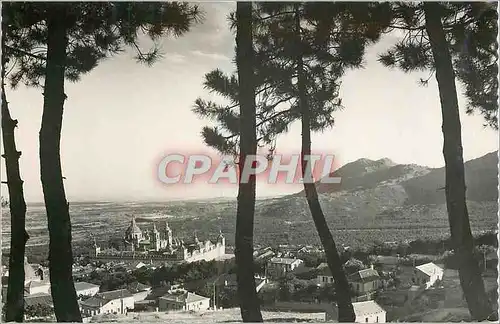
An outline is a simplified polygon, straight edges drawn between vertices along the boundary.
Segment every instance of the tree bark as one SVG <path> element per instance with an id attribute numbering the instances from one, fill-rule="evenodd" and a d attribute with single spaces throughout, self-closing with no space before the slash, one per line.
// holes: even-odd
<path id="1" fill-rule="evenodd" d="M 40 134 L 40 157 L 41 179 L 47 215 L 50 240 L 49 245 L 49 263 L 51 290 L 56 318 L 60 322 L 78 322 L 82 321 L 72 276 L 72 269 L 73 259 L 71 241 L 71 224 L 68 203 L 66 199 L 63 181 L 60 156 L 60 144 L 62 125 L 64 103 L 66 96 L 64 92 L 64 83 L 67 40 L 67 28 L 65 24 L 66 5 L 58 4 L 53 6 L 50 10 L 47 22 L 48 35 L 46 73 L 44 89 L 44 100 L 42 120 Z"/>
<path id="2" fill-rule="evenodd" d="M 425 2 L 424 6 L 426 30 L 430 40 L 432 52 L 434 59 L 442 113 L 442 128 L 444 140 L 443 153 L 445 161 L 445 169 L 446 179 L 445 190 L 447 209 L 452 241 L 459 263 L 459 275 L 460 281 L 472 319 L 480 321 L 488 319 L 494 312 L 486 293 L 479 265 L 473 254 L 474 245 L 466 202 L 466 194 L 465 175 L 461 137 L 461 126 L 454 71 L 450 54 L 441 19 L 441 7 L 439 3 Z"/>
<path id="3" fill-rule="evenodd" d="M 235 249 L 238 295 L 243 322 L 263 322 L 255 284 L 253 254 L 253 239 L 256 192 L 256 177 L 252 175 L 247 183 L 240 181 L 237 200 L 236 231 L 235 236 Z M 252 2 L 238 2 L 236 13 L 237 24 L 236 45 L 236 60 L 238 71 L 240 115 L 240 148 L 239 163 L 240 177 L 247 155 L 256 155 L 257 150 L 256 127 L 256 111 L 255 98 L 253 38 L 252 31 Z"/>
<path id="4" fill-rule="evenodd" d="M 295 3 L 295 28 L 297 35 L 297 56 L 296 60 L 298 76 L 297 82 L 299 97 L 299 107 L 301 116 L 302 128 L 301 160 L 302 174 L 305 194 L 314 223 L 326 255 L 327 263 L 334 279 L 335 284 L 338 312 L 338 322 L 355 322 L 355 317 L 354 310 L 352 305 L 350 287 L 342 265 L 336 245 L 327 223 L 320 204 L 317 191 L 314 183 L 312 180 L 312 171 L 307 169 L 307 157 L 311 155 L 311 118 L 309 105 L 307 99 L 307 95 L 301 46 L 301 34 L 299 5 Z"/>
<path id="5" fill-rule="evenodd" d="M 22 322 L 24 317 L 24 284 L 25 276 L 24 267 L 25 245 L 29 237 L 25 230 L 26 205 L 23 190 L 23 182 L 20 175 L 19 159 L 22 153 L 17 151 L 15 141 L 15 129 L 18 121 L 11 118 L 6 97 L 4 81 L 4 77 L 5 65 L 3 64 L 1 83 L 2 114 L 1 119 L 4 153 L 6 174 L 9 197 L 9 205 L 11 220 L 11 239 L 9 255 L 9 273 L 7 289 L 7 297 L 5 319 L 8 322 L 13 321 L 18 322 Z"/>

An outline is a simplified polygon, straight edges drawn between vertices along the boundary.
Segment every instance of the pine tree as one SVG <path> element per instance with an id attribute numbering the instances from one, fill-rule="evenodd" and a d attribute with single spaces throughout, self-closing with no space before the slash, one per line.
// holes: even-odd
<path id="1" fill-rule="evenodd" d="M 252 7 L 251 3 L 238 3 L 236 15 L 232 15 L 232 27 L 237 29 L 237 49 L 236 53 L 237 73 L 228 75 L 217 69 L 206 74 L 204 84 L 206 88 L 224 98 L 227 104 L 219 104 L 213 101 L 208 101 L 198 98 L 195 103 L 193 111 L 201 117 L 212 119 L 217 122 L 217 127 L 204 127 L 202 133 L 204 140 L 207 145 L 216 149 L 223 154 L 234 156 L 241 171 L 247 155 L 256 155 L 258 143 L 271 146 L 276 134 L 280 133 L 286 125 L 279 126 L 276 122 L 279 116 L 286 114 L 289 110 L 280 111 L 276 112 L 276 108 L 291 99 L 273 95 L 269 90 L 269 86 L 263 87 L 261 78 L 255 71 L 256 62 L 254 57 L 252 35 L 253 26 Z M 237 260 L 238 295 L 240 303 L 242 318 L 244 322 L 262 322 L 258 298 L 255 289 L 253 253 L 253 235 L 256 187 L 255 176 L 251 176 L 248 182 L 239 184 L 235 242 L 237 246 L 235 252 Z"/>
<path id="2" fill-rule="evenodd" d="M 256 290 L 253 257 L 253 237 L 256 194 L 256 180 L 255 175 L 251 175 L 249 181 L 240 181 L 243 168 L 249 155 L 257 155 L 255 88 L 252 24 L 252 2 L 238 2 L 236 12 L 236 60 L 239 84 L 238 91 L 238 98 L 240 106 L 239 128 L 240 130 L 239 161 L 240 178 L 238 191 L 235 239 L 235 252 L 238 293 L 238 299 L 240 303 L 241 314 L 243 322 L 263 322 Z"/>
<path id="3" fill-rule="evenodd" d="M 452 244 L 459 261 L 459 277 L 471 316 L 475 320 L 493 319 L 498 317 L 489 300 L 485 290 L 478 261 L 473 257 L 474 245 L 467 208 L 464 164 L 456 80 L 463 82 L 466 90 L 465 95 L 468 100 L 468 113 L 479 110 L 489 126 L 498 129 L 498 120 L 496 115 L 498 111 L 497 99 L 498 85 L 497 46 L 496 37 L 498 33 L 496 3 L 426 3 L 391 3 L 391 21 L 389 30 L 397 29 L 404 32 L 404 38 L 380 57 L 380 61 L 386 66 L 398 68 L 406 72 L 417 70 L 431 70 L 436 77 L 439 91 L 443 123 L 442 128 L 444 139 L 443 153 L 445 161 L 446 179 L 445 192 Z"/>
<path id="4" fill-rule="evenodd" d="M 5 205 L 9 205 L 11 220 L 11 241 L 9 255 L 9 266 L 10 274 L 8 278 L 7 295 L 7 301 L 5 309 L 5 321 L 11 321 L 22 322 L 24 317 L 24 259 L 26 242 L 29 237 L 25 230 L 26 203 L 25 202 L 23 188 L 23 182 L 20 175 L 19 160 L 21 152 L 17 151 L 15 140 L 15 129 L 18 121 L 11 118 L 5 91 L 5 79 L 7 60 L 6 56 L 2 56 L 1 87 L 1 120 L 5 165 L 9 195 L 10 201 Z M 4 38 L 2 38 L 2 53 L 4 50 Z M 2 196 L 2 208 L 4 201 Z"/>
<path id="5" fill-rule="evenodd" d="M 328 265 L 334 278 L 337 293 L 338 317 L 339 322 L 355 322 L 355 316 L 351 300 L 351 292 L 336 245 L 327 223 L 319 201 L 311 170 L 308 166 L 308 158 L 311 154 L 311 132 L 323 130 L 333 126 L 334 122 L 333 112 L 342 108 L 339 96 L 340 79 L 346 69 L 361 66 L 364 50 L 367 44 L 378 39 L 380 31 L 367 24 L 357 24 L 358 16 L 370 14 L 369 8 L 373 7 L 373 13 L 380 9 L 378 4 L 357 4 L 353 6 L 343 4 L 297 3 L 291 4 L 262 3 L 260 7 L 261 21 L 261 31 L 258 41 L 258 49 L 264 56 L 262 60 L 264 66 L 270 66 L 278 72 L 272 79 L 275 86 L 274 91 L 291 94 L 297 99 L 292 105 L 288 121 L 300 120 L 302 126 L 301 161 L 305 195 L 317 231 L 325 251 Z"/>
<path id="6" fill-rule="evenodd" d="M 160 56 L 157 46 L 148 52 L 142 52 L 137 43 L 138 36 L 141 31 L 154 40 L 170 34 L 178 36 L 186 32 L 200 17 L 198 7 L 183 3 L 143 3 L 109 2 L 105 3 L 14 3 L 4 4 L 6 23 L 5 38 L 6 36 L 5 53 L 14 64 L 14 71 L 10 77 L 11 85 L 16 86 L 21 82 L 27 85 L 40 87 L 43 79 L 44 103 L 40 139 L 40 154 L 41 178 L 47 214 L 50 238 L 49 249 L 49 265 L 52 297 L 57 320 L 64 322 L 82 322 L 72 276 L 71 226 L 69 208 L 64 189 L 60 157 L 60 144 L 64 102 L 67 98 L 64 89 L 65 79 L 76 82 L 81 75 L 90 71 L 102 60 L 121 51 L 124 46 L 131 46 L 137 50 L 137 60 L 150 64 Z"/>
<path id="7" fill-rule="evenodd" d="M 256 70 L 258 90 L 257 130 L 259 134 L 259 141 L 265 144 L 272 143 L 276 136 L 287 131 L 290 124 L 297 120 L 302 120 L 302 157 L 310 154 L 310 131 L 320 131 L 332 126 L 334 121 L 332 113 L 342 106 L 338 97 L 339 79 L 347 68 L 360 66 L 365 46 L 379 37 L 382 28 L 380 24 L 365 23 L 363 19 L 375 15 L 380 20 L 387 11 L 387 5 L 371 4 L 357 5 L 354 13 L 349 12 L 350 6 L 345 4 L 298 3 L 292 4 L 267 2 L 258 4 L 255 16 Z M 335 278 L 338 293 L 339 321 L 352 322 L 354 318 L 349 286 L 333 239 L 320 206 L 314 183 L 305 184 L 306 197 L 321 241 L 326 250 L 329 266 Z M 227 152 L 234 148 L 234 138 L 238 136 L 240 130 L 232 126 L 239 117 L 228 113 L 238 102 L 233 101 L 231 105 L 223 106 L 197 105 L 195 112 L 202 116 L 208 116 L 217 121 L 220 128 L 211 129 L 205 128 L 203 135 L 208 144 Z M 209 88 L 231 99 L 234 87 L 237 81 L 226 77 L 213 80 L 207 79 Z M 311 174 L 303 173 L 304 178 L 311 178 Z M 305 160 L 302 169 L 305 173 Z"/>

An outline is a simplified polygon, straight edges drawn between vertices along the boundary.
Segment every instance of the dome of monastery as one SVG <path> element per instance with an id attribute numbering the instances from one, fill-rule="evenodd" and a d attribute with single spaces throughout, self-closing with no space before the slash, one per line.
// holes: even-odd
<path id="1" fill-rule="evenodd" d="M 127 236 L 134 234 L 142 234 L 142 232 L 140 228 L 137 225 L 135 221 L 135 217 L 134 217 L 131 222 L 130 226 L 126 229 L 126 232 L 125 232 Z"/>

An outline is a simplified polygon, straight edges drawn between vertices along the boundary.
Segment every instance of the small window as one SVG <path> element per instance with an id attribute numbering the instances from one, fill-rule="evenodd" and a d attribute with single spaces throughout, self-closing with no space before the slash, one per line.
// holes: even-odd
<path id="1" fill-rule="evenodd" d="M 377 324 L 379 321 L 379 317 L 377 315 L 376 320 Z"/>
<path id="2" fill-rule="evenodd" d="M 365 320 L 366 323 L 368 323 L 368 317 L 366 317 Z"/>

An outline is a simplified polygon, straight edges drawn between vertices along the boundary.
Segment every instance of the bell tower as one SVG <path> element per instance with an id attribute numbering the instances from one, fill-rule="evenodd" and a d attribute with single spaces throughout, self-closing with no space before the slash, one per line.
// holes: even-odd
<path id="1" fill-rule="evenodd" d="M 172 231 L 170 227 L 169 226 L 168 222 L 165 222 L 165 238 L 167 241 L 167 247 L 169 248 L 173 246 L 173 240 Z"/>
<path id="2" fill-rule="evenodd" d="M 100 247 L 98 247 L 95 237 L 91 232 L 90 234 L 93 241 L 92 257 L 97 257 L 99 255 L 100 251 Z"/>
<path id="3" fill-rule="evenodd" d="M 151 234 L 151 240 L 152 246 L 156 251 L 160 250 L 160 234 L 156 227 L 156 223 L 153 222 L 153 228 Z"/>
<path id="4" fill-rule="evenodd" d="M 217 238 L 217 243 L 219 243 L 224 246 L 225 246 L 225 237 L 222 232 L 220 229 L 219 234 Z"/>
<path id="5" fill-rule="evenodd" d="M 219 257 L 225 255 L 225 238 L 222 232 L 222 230 L 220 230 L 218 235 L 216 244 L 217 244 L 218 253 Z"/>

